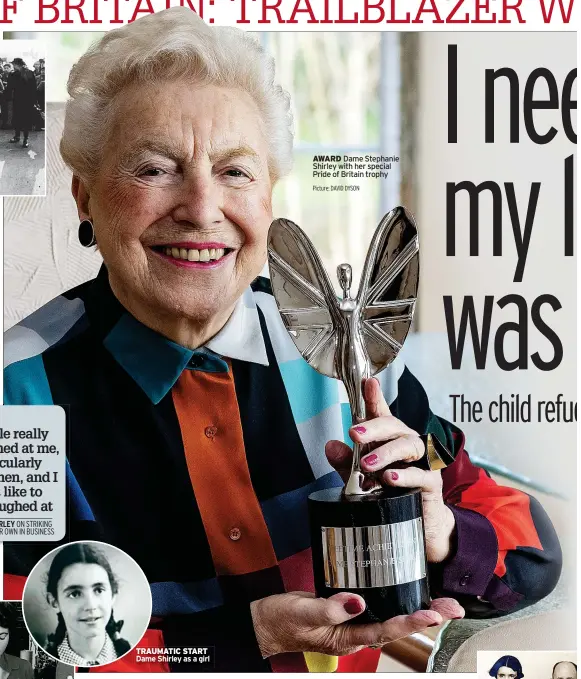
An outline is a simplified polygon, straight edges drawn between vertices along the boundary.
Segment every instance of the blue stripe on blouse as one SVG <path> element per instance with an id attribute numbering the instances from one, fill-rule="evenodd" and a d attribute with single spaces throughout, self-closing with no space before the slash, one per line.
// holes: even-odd
<path id="1" fill-rule="evenodd" d="M 217 578 L 213 578 L 202 581 L 188 583 L 166 582 L 150 583 L 153 603 L 152 616 L 162 616 L 174 614 L 190 614 L 218 607 L 224 603 L 222 593 Z"/>
<path id="2" fill-rule="evenodd" d="M 53 400 L 44 365 L 43 358 L 41 354 L 14 363 L 5 368 L 4 377 L 4 405 L 53 405 Z"/>
<path id="3" fill-rule="evenodd" d="M 352 425 L 352 415 L 349 403 L 342 403 L 341 406 L 342 421 L 343 431 L 343 440 L 351 447 L 353 446 L 353 442 L 349 435 L 349 430 Z"/>
<path id="4" fill-rule="evenodd" d="M 73 473 L 67 459 L 66 467 L 67 488 L 69 492 L 70 510 L 71 518 L 80 521 L 96 521 L 90 506 Z"/>
<path id="5" fill-rule="evenodd" d="M 315 491 L 335 487 L 342 487 L 343 483 L 338 473 L 334 471 L 303 487 L 274 497 L 260 503 L 276 555 L 279 561 L 310 547 L 310 535 L 307 500 L 308 496 Z"/>
<path id="6" fill-rule="evenodd" d="M 325 446 L 328 441 L 337 437 L 342 430 L 342 411 L 341 404 L 336 403 L 317 415 L 297 425 L 297 429 L 315 479 L 322 477 L 333 471 L 333 467 L 328 463 L 325 453 Z"/>
<path id="7" fill-rule="evenodd" d="M 317 415 L 339 401 L 338 382 L 320 374 L 311 367 L 303 358 L 279 364 L 279 368 L 286 388 L 294 419 L 297 424 L 305 421 Z"/>

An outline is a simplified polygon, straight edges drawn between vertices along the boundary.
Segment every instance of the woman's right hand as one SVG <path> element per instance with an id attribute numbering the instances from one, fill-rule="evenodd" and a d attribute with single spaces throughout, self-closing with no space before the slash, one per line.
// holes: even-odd
<path id="1" fill-rule="evenodd" d="M 264 658 L 280 653 L 312 651 L 335 656 L 348 655 L 366 647 L 383 645 L 433 626 L 439 625 L 450 619 L 458 619 L 464 616 L 464 609 L 454 599 L 442 598 L 432 601 L 430 609 L 418 611 L 410 615 L 398 616 L 381 623 L 350 625 L 344 624 L 363 612 L 365 608 L 364 600 L 360 596 L 346 592 L 338 593 L 327 599 L 317 598 L 312 593 L 294 592 L 271 596 L 252 602 L 251 609 L 255 632 L 261 652 Z"/>

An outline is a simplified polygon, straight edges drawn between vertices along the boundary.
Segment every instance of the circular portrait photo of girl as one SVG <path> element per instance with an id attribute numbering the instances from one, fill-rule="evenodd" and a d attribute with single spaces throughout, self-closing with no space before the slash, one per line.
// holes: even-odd
<path id="1" fill-rule="evenodd" d="M 24 589 L 22 607 L 24 620 L 33 639 L 45 652 L 60 662 L 79 667 L 106 665 L 120 658 L 135 647 L 145 632 L 151 616 L 152 602 L 149 584 L 139 565 L 123 551 L 105 543 L 85 541 L 71 543 L 54 549 L 38 562 L 28 578 Z"/>

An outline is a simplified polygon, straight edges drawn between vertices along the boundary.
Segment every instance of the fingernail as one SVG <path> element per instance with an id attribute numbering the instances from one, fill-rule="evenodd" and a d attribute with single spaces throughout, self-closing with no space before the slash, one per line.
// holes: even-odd
<path id="1" fill-rule="evenodd" d="M 364 458 L 363 459 L 362 461 L 369 465 L 375 465 L 378 461 L 379 458 L 375 453 Z"/>
<path id="2" fill-rule="evenodd" d="M 459 620 L 464 619 L 464 616 L 455 616 L 457 617 L 453 617 L 452 620 Z"/>
<path id="3" fill-rule="evenodd" d="M 362 426 L 356 426 L 355 428 L 354 426 L 354 431 L 355 431 L 360 434 L 365 434 L 366 432 L 366 428 Z"/>
<path id="4" fill-rule="evenodd" d="M 438 626 L 441 624 L 439 623 L 433 623 L 429 625 L 427 626 L 429 627 L 433 627 Z"/>
<path id="5" fill-rule="evenodd" d="M 391 472 L 390 474 L 391 478 L 393 481 L 397 481 L 399 478 L 399 474 L 396 472 Z"/>
<path id="6" fill-rule="evenodd" d="M 359 599 L 350 599 L 344 604 L 344 608 L 347 613 L 351 615 L 357 614 L 362 612 L 365 609 Z"/>

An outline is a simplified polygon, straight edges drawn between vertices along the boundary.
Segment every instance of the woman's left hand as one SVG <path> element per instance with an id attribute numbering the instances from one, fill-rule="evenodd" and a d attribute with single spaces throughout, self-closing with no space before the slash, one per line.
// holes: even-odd
<path id="1" fill-rule="evenodd" d="M 372 378 L 365 381 L 364 390 L 367 420 L 352 427 L 349 432 L 353 442 L 369 445 L 362 460 L 362 470 L 366 472 L 382 472 L 378 475 L 384 485 L 405 488 L 421 488 L 422 495 L 427 557 L 430 563 L 441 563 L 451 554 L 452 539 L 455 528 L 455 518 L 449 507 L 444 503 L 442 495 L 442 480 L 440 471 L 425 471 L 416 467 L 406 467 L 404 463 L 411 463 L 421 458 L 425 453 L 425 447 L 418 434 L 392 415 L 377 380 Z M 329 462 L 340 474 L 345 482 L 351 473 L 352 451 L 345 443 L 338 441 L 328 441 L 325 451 Z"/>

